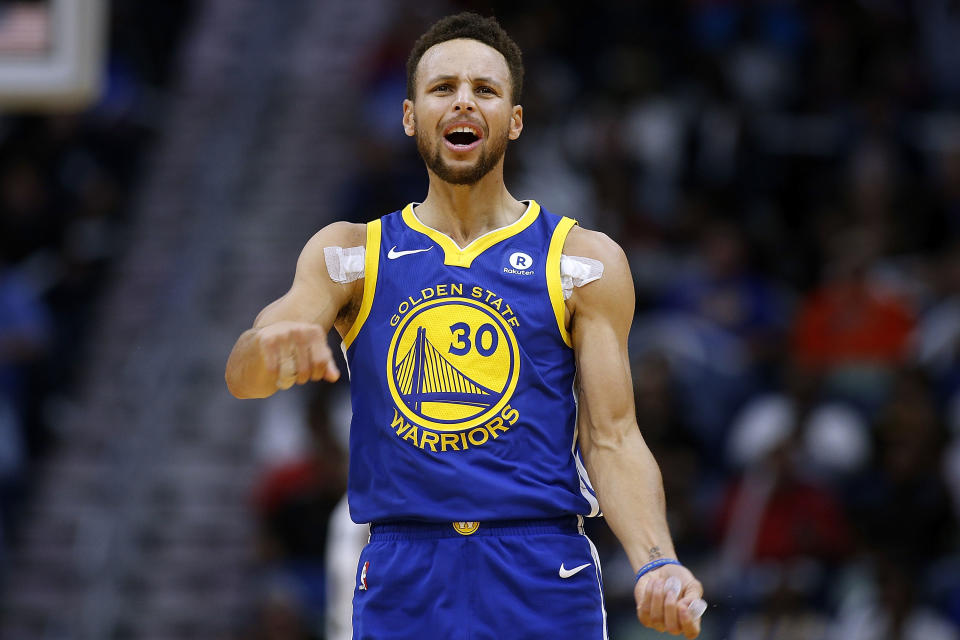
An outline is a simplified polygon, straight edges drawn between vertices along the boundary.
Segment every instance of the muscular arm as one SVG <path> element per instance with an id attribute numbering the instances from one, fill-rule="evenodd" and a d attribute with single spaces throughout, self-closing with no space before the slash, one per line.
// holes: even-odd
<path id="1" fill-rule="evenodd" d="M 578 421 L 579 443 L 584 462 L 607 522 L 622 544 L 635 571 L 656 557 L 676 558 L 665 515 L 665 500 L 659 468 L 644 440 L 636 422 L 627 341 L 634 310 L 634 292 L 627 260 L 619 246 L 604 235 L 574 228 L 566 242 L 564 253 L 595 258 L 604 262 L 604 274 L 600 279 L 576 290 L 568 303 L 571 330 L 578 370 Z M 702 587 L 689 571 L 676 565 L 668 565 L 647 574 L 637 585 L 638 615 L 643 623 L 654 628 L 695 637 L 699 631 L 699 621 L 689 614 L 687 606 L 702 595 Z M 679 591 L 671 594 L 671 586 L 680 586 Z M 672 575 L 678 583 L 666 583 Z"/>
<path id="2" fill-rule="evenodd" d="M 337 381 L 339 374 L 327 342 L 327 333 L 333 326 L 343 335 L 349 328 L 356 304 L 362 295 L 363 280 L 341 285 L 331 280 L 327 271 L 323 248 L 331 246 L 347 247 L 361 245 L 365 242 L 365 225 L 334 223 L 321 230 L 309 240 L 300 255 L 293 284 L 286 294 L 263 309 L 257 317 L 252 328 L 242 333 L 233 348 L 227 362 L 225 377 L 229 391 L 238 398 L 264 398 L 281 389 L 312 380 Z"/>

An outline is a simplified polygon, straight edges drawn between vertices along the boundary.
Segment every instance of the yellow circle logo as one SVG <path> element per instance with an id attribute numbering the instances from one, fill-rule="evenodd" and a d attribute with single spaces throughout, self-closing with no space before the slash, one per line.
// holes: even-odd
<path id="1" fill-rule="evenodd" d="M 479 528 L 480 523 L 475 521 L 458 521 L 452 523 L 453 528 L 458 533 L 465 536 L 475 533 Z"/>
<path id="2" fill-rule="evenodd" d="M 454 432 L 476 427 L 499 413 L 508 402 L 515 389 L 519 374 L 519 348 L 511 328 L 496 311 L 468 298 L 447 297 L 421 303 L 412 309 L 397 326 L 388 351 L 387 374 L 388 386 L 398 409 L 412 422 L 437 431 Z"/>

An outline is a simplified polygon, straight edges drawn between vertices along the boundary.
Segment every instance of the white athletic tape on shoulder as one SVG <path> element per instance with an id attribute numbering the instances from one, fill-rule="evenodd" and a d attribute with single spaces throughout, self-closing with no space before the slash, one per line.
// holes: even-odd
<path id="1" fill-rule="evenodd" d="M 561 283 L 564 299 L 569 299 L 575 287 L 580 287 L 598 279 L 603 275 L 604 266 L 602 262 L 591 258 L 576 256 L 568 256 L 562 253 L 560 263 Z"/>
<path id="2" fill-rule="evenodd" d="M 365 267 L 365 246 L 360 246 L 345 248 L 336 246 L 324 248 L 324 256 L 329 276 L 335 283 L 346 284 L 364 277 Z"/>

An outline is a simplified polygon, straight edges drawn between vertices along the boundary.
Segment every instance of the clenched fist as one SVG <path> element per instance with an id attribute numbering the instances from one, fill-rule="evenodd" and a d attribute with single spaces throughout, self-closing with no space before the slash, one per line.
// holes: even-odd
<path id="1" fill-rule="evenodd" d="M 256 332 L 256 342 L 265 369 L 275 377 L 277 389 L 288 389 L 295 384 L 303 384 L 309 381 L 325 380 L 331 382 L 337 381 L 340 375 L 327 342 L 327 331 L 322 327 L 312 323 L 289 321 L 280 321 L 260 328 Z"/>
<path id="2" fill-rule="evenodd" d="M 702 598 L 703 587 L 686 568 L 676 565 L 667 565 L 644 575 L 637 583 L 634 590 L 637 607 L 637 615 L 641 623 L 650 628 L 675 635 L 682 635 L 689 639 L 695 638 L 699 635 L 701 623 L 700 619 L 708 606 Z"/>

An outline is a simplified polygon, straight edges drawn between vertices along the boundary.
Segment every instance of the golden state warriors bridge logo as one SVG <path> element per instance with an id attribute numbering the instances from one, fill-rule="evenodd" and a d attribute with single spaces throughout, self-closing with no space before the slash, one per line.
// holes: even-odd
<path id="1" fill-rule="evenodd" d="M 516 387 L 520 368 L 519 348 L 512 327 L 520 325 L 510 305 L 494 293 L 481 287 L 466 287 L 459 282 L 426 288 L 403 301 L 390 322 L 396 327 L 388 350 L 387 382 L 396 407 L 390 428 L 401 438 L 421 449 L 441 452 L 460 451 L 483 445 L 507 432 L 519 417 L 519 412 L 510 406 L 509 401 Z"/>

